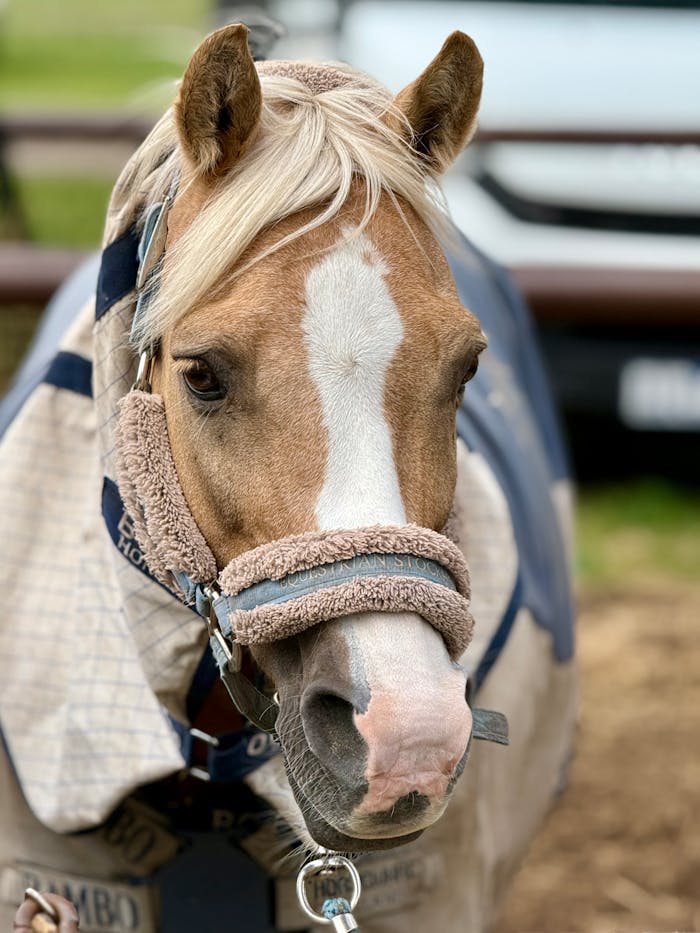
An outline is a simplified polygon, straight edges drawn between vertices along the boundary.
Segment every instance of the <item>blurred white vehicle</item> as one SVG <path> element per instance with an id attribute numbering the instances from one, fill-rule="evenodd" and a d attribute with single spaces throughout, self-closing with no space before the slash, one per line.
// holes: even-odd
<path id="1" fill-rule="evenodd" d="M 272 0 L 267 7 L 287 22 L 291 33 L 274 54 L 337 57 L 373 74 L 395 91 L 404 86 L 454 29 L 463 29 L 475 38 L 486 64 L 480 135 L 446 179 L 445 189 L 456 224 L 484 251 L 511 268 L 534 308 L 557 394 L 573 428 L 578 464 L 587 472 L 609 439 L 623 440 L 628 454 L 643 456 L 652 468 L 656 450 L 666 461 L 670 447 L 700 430 L 700 2 L 539 2 L 388 0 Z M 689 461 L 687 443 L 682 450 L 691 473 L 700 465 Z M 650 433 L 658 432 L 660 444 L 649 444 Z"/>
<path id="2" fill-rule="evenodd" d="M 565 136 L 606 135 L 620 139 L 683 133 L 700 136 L 700 1 L 691 9 L 674 9 L 672 4 L 657 4 L 657 8 L 597 3 L 459 2 L 359 2 L 346 6 L 340 41 L 340 57 L 376 75 L 396 91 L 408 83 L 417 63 L 426 62 L 452 29 L 461 28 L 474 37 L 487 63 L 480 121 L 486 139 L 495 131 L 510 131 L 513 137 L 552 136 L 544 142 L 498 142 L 478 146 L 446 182 L 453 213 L 460 226 L 492 255 L 511 266 L 540 262 L 613 267 L 641 265 L 670 269 L 700 268 L 698 241 L 687 238 L 690 231 L 700 236 L 700 146 L 570 144 Z M 646 235 L 634 238 L 624 235 L 629 229 Z"/>
<path id="3" fill-rule="evenodd" d="M 442 2 L 388 2 L 351 2 L 343 8 L 339 55 L 362 69 L 371 70 L 392 89 L 401 89 L 454 28 L 462 29 L 474 37 L 486 62 L 480 136 L 446 180 L 447 196 L 457 225 L 479 246 L 513 270 L 534 305 L 558 396 L 568 414 L 576 417 L 586 445 L 604 429 L 622 424 L 632 431 L 696 432 L 700 421 L 700 0 L 682 3 Z"/>

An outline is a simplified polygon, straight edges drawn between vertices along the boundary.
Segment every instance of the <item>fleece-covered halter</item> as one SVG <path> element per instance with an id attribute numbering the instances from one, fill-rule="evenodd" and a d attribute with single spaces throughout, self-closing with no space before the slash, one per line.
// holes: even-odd
<path id="1" fill-rule="evenodd" d="M 121 494 L 134 523 L 135 534 L 151 572 L 197 610 L 207 622 L 210 642 L 222 679 L 239 711 L 263 730 L 274 731 L 278 707 L 243 674 L 241 646 L 271 643 L 299 634 L 320 623 L 360 611 L 416 612 L 441 634 L 451 657 L 456 660 L 468 646 L 473 630 L 468 569 L 461 551 L 444 535 L 413 524 L 311 532 L 266 543 L 233 559 L 221 572 L 186 502 L 172 457 L 163 399 L 150 391 L 149 374 L 156 351 L 153 347 L 142 354 L 135 387 L 119 402 L 119 418 L 115 438 L 117 472 Z M 166 238 L 168 208 L 174 196 L 174 186 L 165 202 L 150 208 L 139 248 L 138 300 L 135 321 L 145 313 L 158 284 Z M 474 737 L 507 742 L 507 725 L 500 714 L 474 710 Z"/>

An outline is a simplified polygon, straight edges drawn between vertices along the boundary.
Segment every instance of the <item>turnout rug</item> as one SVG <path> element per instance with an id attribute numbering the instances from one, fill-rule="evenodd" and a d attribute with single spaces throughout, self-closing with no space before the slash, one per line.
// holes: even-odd
<path id="1" fill-rule="evenodd" d="M 134 789 L 177 773 L 187 766 L 188 696 L 212 673 L 203 621 L 149 575 L 115 482 L 113 439 L 117 402 L 134 383 L 137 361 L 128 339 L 134 308 L 139 233 L 134 223 L 140 202 L 125 198 L 118 184 L 109 211 L 99 278 L 94 282 L 94 266 L 76 279 L 70 292 L 69 324 L 51 361 L 37 374 L 27 371 L 11 397 L 22 401 L 0 445 L 0 509 L 4 546 L 0 578 L 4 598 L 0 627 L 0 724 L 7 753 L 24 798 L 36 819 L 53 833 L 78 833 L 101 825 Z M 552 664 L 568 671 L 573 648 L 573 614 L 570 594 L 568 472 L 556 422 L 526 310 L 505 274 L 468 244 L 451 261 L 462 301 L 479 316 L 490 343 L 458 416 L 458 478 L 455 502 L 455 533 L 470 565 L 476 633 L 462 661 L 472 673 L 474 689 L 488 691 L 491 673 L 512 636 L 515 622 L 525 612 L 548 644 Z M 284 809 L 274 745 L 255 739 L 252 729 L 237 774 L 260 797 Z M 522 718 L 532 728 L 540 698 L 521 698 Z M 569 686 L 561 686 L 561 698 L 572 695 Z M 80 309 L 74 295 L 85 298 Z"/>

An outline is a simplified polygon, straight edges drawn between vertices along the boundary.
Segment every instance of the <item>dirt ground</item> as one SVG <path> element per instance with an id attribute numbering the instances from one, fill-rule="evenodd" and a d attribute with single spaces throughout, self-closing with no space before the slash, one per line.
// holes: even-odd
<path id="1" fill-rule="evenodd" d="M 551 814 L 514 884 L 496 933 L 542 933 L 632 931 L 700 931 L 700 584 L 651 584 L 633 591 L 588 591 L 581 599 L 578 642 L 580 673 L 580 726 L 569 786 Z"/>

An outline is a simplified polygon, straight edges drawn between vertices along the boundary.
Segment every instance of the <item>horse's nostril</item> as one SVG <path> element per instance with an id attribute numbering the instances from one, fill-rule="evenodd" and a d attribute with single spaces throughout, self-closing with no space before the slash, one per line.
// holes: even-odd
<path id="1" fill-rule="evenodd" d="M 309 687 L 302 696 L 301 711 L 303 728 L 309 748 L 324 766 L 346 785 L 363 785 L 367 752 L 366 743 L 355 727 L 353 717 L 356 709 L 350 701 L 332 691 Z"/>
<path id="2" fill-rule="evenodd" d="M 354 707 L 349 701 L 333 693 L 322 693 L 317 695 L 315 702 L 320 715 L 330 721 L 342 722 L 344 720 L 351 719 L 354 712 Z"/>
<path id="3" fill-rule="evenodd" d="M 348 740 L 348 732 L 355 731 L 352 719 L 354 710 L 353 705 L 346 699 L 334 693 L 311 689 L 304 692 L 301 709 L 304 729 L 310 748 L 318 756 L 325 752 L 335 756 L 345 754 L 344 749 Z"/>

